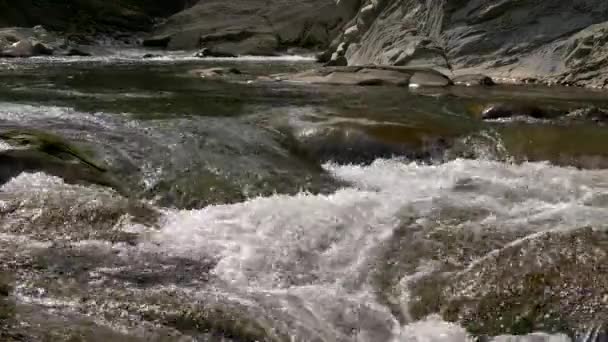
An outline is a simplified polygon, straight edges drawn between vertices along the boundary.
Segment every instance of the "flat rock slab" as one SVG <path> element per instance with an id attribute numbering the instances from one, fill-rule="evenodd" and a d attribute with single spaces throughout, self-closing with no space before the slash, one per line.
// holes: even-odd
<path id="1" fill-rule="evenodd" d="M 432 69 L 420 69 L 384 66 L 346 66 L 342 67 L 326 67 L 308 71 L 292 75 L 276 75 L 280 78 L 287 81 L 317 84 L 349 85 L 370 86 L 379 85 L 408 86 L 413 85 L 417 87 L 438 86 L 447 86 L 452 84 L 451 80 L 446 76 Z"/>

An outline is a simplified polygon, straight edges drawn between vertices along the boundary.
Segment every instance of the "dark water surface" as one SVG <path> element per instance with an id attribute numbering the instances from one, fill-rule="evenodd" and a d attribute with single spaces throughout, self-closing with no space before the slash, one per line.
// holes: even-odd
<path id="1" fill-rule="evenodd" d="M 605 224 L 608 220 L 608 129 L 600 124 L 534 120 L 480 121 L 480 114 L 485 105 L 501 102 L 531 103 L 563 112 L 593 106 L 608 108 L 607 94 L 576 89 L 527 87 L 457 88 L 411 92 L 404 88 L 319 86 L 257 80 L 257 76 L 305 70 L 314 64 L 300 60 L 197 61 L 189 59 L 83 59 L 0 61 L 0 340 L 64 341 L 466 341 L 477 335 L 525 334 L 539 330 L 553 334 L 527 338 L 555 341 L 602 326 L 606 310 Z M 238 67 L 244 74 L 215 79 L 197 77 L 191 70 L 219 66 Z M 2 283 L 8 284 L 9 297 L 2 297 Z M 458 323 L 447 323 L 435 313 Z"/>

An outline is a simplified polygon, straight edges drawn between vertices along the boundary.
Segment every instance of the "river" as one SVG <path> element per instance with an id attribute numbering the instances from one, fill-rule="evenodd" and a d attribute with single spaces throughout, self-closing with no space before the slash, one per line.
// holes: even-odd
<path id="1" fill-rule="evenodd" d="M 605 275 L 608 213 L 608 129 L 596 123 L 563 124 L 558 122 L 526 119 L 483 121 L 478 118 L 480 108 L 491 102 L 534 102 L 553 108 L 608 107 L 605 93 L 567 88 L 518 87 L 427 89 L 415 91 L 394 87 L 319 86 L 257 80 L 257 76 L 309 69 L 313 63 L 305 58 L 202 60 L 175 56 L 144 59 L 128 55 L 106 58 L 5 60 L 0 62 L 0 269 L 11 284 L 11 295 L 0 303 L 0 336 L 9 341 L 299 341 L 418 342 L 473 341 L 476 335 L 526 334 L 536 330 L 551 333 L 525 336 L 524 341 L 567 341 L 565 334 L 594 333 L 606 311 Z M 243 74 L 217 79 L 194 77 L 191 70 L 218 66 L 238 67 Z"/>

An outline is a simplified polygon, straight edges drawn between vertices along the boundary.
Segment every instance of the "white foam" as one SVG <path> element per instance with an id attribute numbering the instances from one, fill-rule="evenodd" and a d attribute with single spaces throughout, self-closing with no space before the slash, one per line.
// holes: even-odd
<path id="1" fill-rule="evenodd" d="M 368 166 L 325 165 L 326 169 L 337 177 L 351 183 L 352 187 L 346 188 L 329 195 L 298 194 L 294 196 L 282 195 L 253 199 L 240 204 L 211 206 L 201 210 L 185 211 L 166 211 L 160 232 L 151 235 L 143 247 L 159 249 L 165 253 L 194 259 L 211 256 L 219 259 L 214 274 L 235 288 L 254 293 L 275 293 L 280 290 L 300 298 L 317 312 L 317 325 L 331 320 L 332 313 L 347 300 L 366 308 L 381 322 L 396 322 L 388 312 L 378 309 L 368 283 L 368 274 L 373 265 L 373 255 L 384 240 L 391 239 L 394 229 L 400 225 L 399 217 L 412 216 L 420 224 L 436 225 L 442 217 L 438 211 L 447 206 L 477 212 L 488 212 L 454 224 L 479 230 L 490 229 L 524 230 L 531 234 L 544 231 L 602 224 L 608 220 L 608 211 L 602 204 L 592 205 L 594 199 L 608 195 L 608 170 L 588 171 L 557 167 L 544 163 L 529 163 L 514 165 L 488 161 L 457 160 L 441 165 L 422 165 L 394 160 L 379 160 Z M 396 341 L 465 341 L 467 337 L 461 328 L 444 322 L 431 320 L 395 329 Z M 372 341 L 372 330 L 360 332 L 361 341 Z M 331 299 L 342 298 L 340 303 Z"/>
<path id="2" fill-rule="evenodd" d="M 53 106 L 30 105 L 8 102 L 0 102 L 0 120 L 5 120 L 12 123 L 15 122 L 29 124 L 39 122 L 48 122 L 48 120 L 68 120 L 73 121 L 86 122 L 104 127 L 110 128 L 114 127 L 97 113 L 87 113 L 81 112 L 69 107 Z"/>
<path id="3" fill-rule="evenodd" d="M 138 50 L 130 51 L 118 51 L 110 55 L 78 57 L 62 57 L 58 56 L 48 57 L 34 57 L 27 59 L 16 60 L 13 64 L 17 62 L 25 64 L 66 63 L 81 63 L 100 62 L 105 63 L 128 62 L 136 63 L 191 62 L 195 61 L 204 62 L 208 61 L 233 62 L 237 63 L 242 62 L 312 62 L 316 60 L 314 56 L 285 55 L 273 56 L 252 56 L 246 55 L 235 57 L 206 57 L 204 58 L 194 57 L 192 52 L 182 52 L 178 51 L 148 58 L 142 58 L 143 55 L 151 52 L 146 50 Z"/>
<path id="4" fill-rule="evenodd" d="M 281 265 L 290 261 L 296 262 L 301 253 L 315 260 L 314 265 L 307 266 L 304 273 L 326 279 L 341 279 L 348 276 L 365 257 L 365 251 L 391 235 L 394 228 L 399 224 L 398 213 L 405 211 L 423 220 L 446 203 L 466 209 L 473 208 L 484 209 L 492 213 L 473 223 L 507 229 L 531 229 L 541 231 L 558 228 L 601 224 L 608 219 L 606 208 L 588 205 L 589 198 L 608 194 L 608 183 L 603 181 L 608 171 L 584 171 L 556 167 L 540 163 L 530 163 L 517 166 L 494 162 L 458 160 L 437 166 L 407 164 L 394 160 L 380 160 L 369 166 L 348 166 L 326 165 L 327 169 L 339 178 L 353 183 L 354 187 L 340 190 L 330 195 L 314 195 L 303 193 L 294 196 L 280 195 L 254 199 L 240 204 L 211 206 L 201 210 L 187 211 L 168 211 L 164 219 L 163 228 L 155 237 L 155 242 L 172 253 L 194 256 L 201 253 L 219 255 L 218 273 L 228 280 L 247 285 L 256 284 L 260 286 L 273 287 L 279 284 L 271 279 L 261 279 L 277 273 L 294 271 L 288 267 L 283 271 Z M 474 189 L 465 191 L 456 187 L 464 180 L 470 180 Z M 300 270 L 303 264 L 293 265 Z"/>

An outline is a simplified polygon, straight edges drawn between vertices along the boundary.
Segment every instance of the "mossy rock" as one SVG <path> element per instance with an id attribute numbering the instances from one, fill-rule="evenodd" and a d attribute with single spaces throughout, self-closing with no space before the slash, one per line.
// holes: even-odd
<path id="1" fill-rule="evenodd" d="M 11 145 L 20 146 L 27 146 L 28 148 L 38 150 L 63 160 L 75 159 L 93 168 L 103 172 L 108 170 L 100 164 L 95 162 L 82 150 L 74 145 L 69 143 L 58 136 L 44 132 L 32 130 L 10 130 L 8 131 L 0 132 L 0 138 Z"/>
<path id="2" fill-rule="evenodd" d="M 49 133 L 32 130 L 9 130 L 0 133 L 0 139 L 12 146 L 15 149 L 0 151 L 0 183 L 4 183 L 24 172 L 43 172 L 63 179 L 68 183 L 83 184 L 95 184 L 112 188 L 123 194 L 127 193 L 122 186 L 102 163 L 95 161 L 82 149 L 66 141 L 60 137 Z"/>

